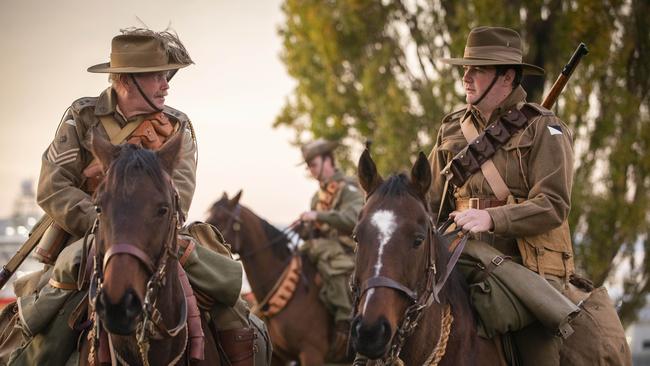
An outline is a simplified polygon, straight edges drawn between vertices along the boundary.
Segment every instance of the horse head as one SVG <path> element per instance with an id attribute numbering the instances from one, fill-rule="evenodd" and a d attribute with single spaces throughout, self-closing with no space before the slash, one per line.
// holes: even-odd
<path id="1" fill-rule="evenodd" d="M 225 191 L 221 198 L 213 204 L 209 211 L 206 221 L 219 228 L 226 242 L 231 245 L 231 249 L 234 253 L 238 253 L 242 250 L 241 246 L 242 214 L 242 207 L 239 203 L 244 191 L 240 190 L 233 198 L 229 198 Z"/>
<path id="2" fill-rule="evenodd" d="M 182 220 L 177 194 L 172 182 L 171 177 L 181 146 L 181 134 L 177 134 L 156 152 L 129 144 L 114 146 L 94 132 L 91 143 L 93 154 L 105 170 L 105 179 L 95 193 L 95 202 L 98 215 L 98 226 L 95 232 L 96 254 L 95 280 L 96 300 L 95 308 L 101 321 L 108 332 L 121 335 L 132 334 L 142 317 L 143 307 L 150 300 L 155 301 L 156 292 L 167 277 L 175 276 L 177 267 L 168 263 L 176 254 L 176 232 Z"/>
<path id="3" fill-rule="evenodd" d="M 439 254 L 434 245 L 434 230 L 426 198 L 432 179 L 430 168 L 426 156 L 420 153 L 408 177 L 404 174 L 394 175 L 385 180 L 378 174 L 375 164 L 367 150 L 361 156 L 358 166 L 359 181 L 366 194 L 366 203 L 361 212 L 355 231 L 355 238 L 357 242 L 356 267 L 353 283 L 355 294 L 355 315 L 352 325 L 352 340 L 356 351 L 372 359 L 382 358 L 392 351 L 395 345 L 401 342 L 399 331 L 409 313 L 423 301 L 422 296 L 432 296 L 431 286 L 435 279 L 435 270 Z"/>

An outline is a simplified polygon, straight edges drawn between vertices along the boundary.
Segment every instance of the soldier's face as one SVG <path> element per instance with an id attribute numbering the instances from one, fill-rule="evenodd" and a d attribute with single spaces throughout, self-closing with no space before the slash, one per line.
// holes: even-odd
<path id="1" fill-rule="evenodd" d="M 496 67 L 480 66 L 464 66 L 463 84 L 466 94 L 466 101 L 468 104 L 472 104 L 481 97 L 481 96 L 490 85 L 496 72 Z"/>
<path id="2" fill-rule="evenodd" d="M 309 161 L 307 164 L 307 167 L 312 177 L 313 178 L 319 181 L 326 179 L 333 175 L 334 169 L 331 160 L 328 158 L 323 160 L 323 156 L 317 156 Z"/>
<path id="3" fill-rule="evenodd" d="M 166 70 L 161 72 L 141 73 L 134 75 L 144 94 L 152 101 L 154 105 L 160 109 L 164 107 L 165 98 L 168 94 L 169 85 L 167 79 L 169 73 Z M 137 90 L 134 93 L 139 94 Z"/>

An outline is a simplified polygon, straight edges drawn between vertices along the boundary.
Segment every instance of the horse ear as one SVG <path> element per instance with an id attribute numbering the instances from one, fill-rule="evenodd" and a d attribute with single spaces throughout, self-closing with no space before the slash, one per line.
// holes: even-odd
<path id="1" fill-rule="evenodd" d="M 226 191 L 224 191 L 222 195 L 221 200 L 228 200 L 228 196 Z"/>
<path id="2" fill-rule="evenodd" d="M 243 190 L 240 189 L 238 193 L 230 200 L 229 204 L 231 207 L 235 207 L 239 202 L 243 193 Z"/>
<path id="3" fill-rule="evenodd" d="M 369 150 L 365 149 L 359 160 L 358 167 L 358 173 L 359 183 L 366 193 L 368 197 L 383 181 L 383 180 L 377 171 L 376 166 L 372 158 L 371 158 Z"/>
<path id="4" fill-rule="evenodd" d="M 115 146 L 109 141 L 102 136 L 97 127 L 91 131 L 90 138 L 90 142 L 91 150 L 95 158 L 100 162 L 102 166 L 102 170 L 105 172 L 117 155 L 120 149 L 119 147 Z"/>
<path id="5" fill-rule="evenodd" d="M 411 182 L 421 197 L 425 197 L 430 188 L 432 181 L 432 177 L 431 168 L 428 160 L 425 154 L 420 151 L 417 159 L 412 168 L 411 173 Z"/>
<path id="6" fill-rule="evenodd" d="M 164 144 L 156 153 L 157 156 L 163 168 L 167 173 L 171 175 L 180 157 L 179 154 L 182 147 L 183 137 L 184 133 L 183 130 L 180 130 L 176 133 L 167 141 Z"/>

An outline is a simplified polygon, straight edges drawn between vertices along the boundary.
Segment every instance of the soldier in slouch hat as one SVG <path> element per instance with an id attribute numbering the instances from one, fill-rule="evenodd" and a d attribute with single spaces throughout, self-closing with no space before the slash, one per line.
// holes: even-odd
<path id="1" fill-rule="evenodd" d="M 107 73 L 112 84 L 97 97 L 87 97 L 76 100 L 67 110 L 52 142 L 43 155 L 37 195 L 38 203 L 53 220 L 56 227 L 62 233 L 63 245 L 41 242 L 35 254 L 46 263 L 44 271 L 31 279 L 33 285 L 25 285 L 17 300 L 20 332 L 25 336 L 19 348 L 12 353 L 8 365 L 65 364 L 76 347 L 79 332 L 68 327 L 68 318 L 86 290 L 78 280 L 83 237 L 91 228 L 97 216 L 91 195 L 103 178 L 102 168 L 90 152 L 90 133 L 98 133 L 115 144 L 125 143 L 136 144 L 148 149 L 157 150 L 176 134 L 182 134 L 182 149 L 172 177 L 173 183 L 179 194 L 181 212 L 186 216 L 195 190 L 197 147 L 189 118 L 182 112 L 166 105 L 165 100 L 170 88 L 169 82 L 178 70 L 194 63 L 176 34 L 167 31 L 157 32 L 146 29 L 130 28 L 112 39 L 110 61 L 87 68 L 90 73 Z M 239 299 L 242 271 L 241 265 L 226 255 L 220 254 L 201 245 L 181 245 L 180 259 L 185 257 L 184 268 L 202 307 L 213 310 L 212 319 L 222 323 L 216 325 L 220 331 L 230 331 L 219 335 L 223 351 L 233 364 L 242 365 L 253 364 L 253 357 L 241 357 L 246 343 L 234 344 L 241 339 L 226 339 L 254 331 L 241 315 L 247 316 L 248 310 Z M 249 347 L 244 354 L 253 354 L 253 338 L 251 334 Z M 194 336 L 190 328 L 190 339 Z"/>
<path id="2" fill-rule="evenodd" d="M 354 243 L 351 236 L 363 203 L 363 197 L 355 179 L 345 176 L 337 167 L 333 152 L 338 145 L 338 142 L 318 139 L 304 145 L 301 149 L 304 161 L 311 175 L 319 184 L 319 189 L 312 198 L 309 211 L 302 213 L 300 218 L 307 226 L 302 235 L 305 241 L 301 249 L 315 264 L 323 280 L 320 297 L 334 318 L 336 331 L 333 349 L 343 359 L 345 355 L 352 307 L 349 289 L 349 277 L 354 267 Z"/>
<path id="3" fill-rule="evenodd" d="M 515 30 L 498 27 L 479 27 L 472 29 L 468 37 L 463 57 L 442 59 L 444 63 L 462 66 L 466 106 L 444 117 L 430 159 L 434 180 L 430 193 L 430 203 L 440 222 L 449 216 L 458 227 L 471 234 L 477 245 L 489 245 L 502 253 L 501 260 L 511 260 L 537 273 L 557 290 L 557 296 L 586 299 L 587 295 L 574 296 L 577 292 L 571 283 L 575 270 L 572 246 L 568 222 L 573 174 L 572 132 L 553 112 L 537 104 L 526 101 L 526 93 L 520 84 L 523 74 L 542 75 L 544 69 L 523 62 L 521 38 Z M 501 334 L 506 341 L 510 339 L 515 350 L 508 358 L 513 365 L 519 360 L 525 365 L 559 365 L 562 339 L 536 320 L 522 328 Z M 622 332 L 611 338 L 620 351 L 616 364 L 624 364 L 629 351 Z M 547 299 L 550 307 L 555 300 L 562 302 L 564 298 Z M 496 330 L 492 329 L 486 333 L 493 334 Z M 495 261 L 497 267 L 503 261 Z"/>

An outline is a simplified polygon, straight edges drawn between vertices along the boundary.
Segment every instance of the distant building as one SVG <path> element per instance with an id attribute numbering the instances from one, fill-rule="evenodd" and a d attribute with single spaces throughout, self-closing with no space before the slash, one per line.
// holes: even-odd
<path id="1" fill-rule="evenodd" d="M 21 191 L 14 201 L 12 215 L 8 218 L 0 219 L 0 266 L 4 266 L 17 251 L 27 238 L 30 231 L 43 214 L 43 212 L 37 204 L 32 181 L 26 180 L 21 183 Z M 18 275 L 40 269 L 42 266 L 30 257 L 21 265 L 17 272 L 7 284 L 4 288 L 0 290 L 0 308 L 6 299 L 10 299 L 14 297 L 12 282 Z"/>

